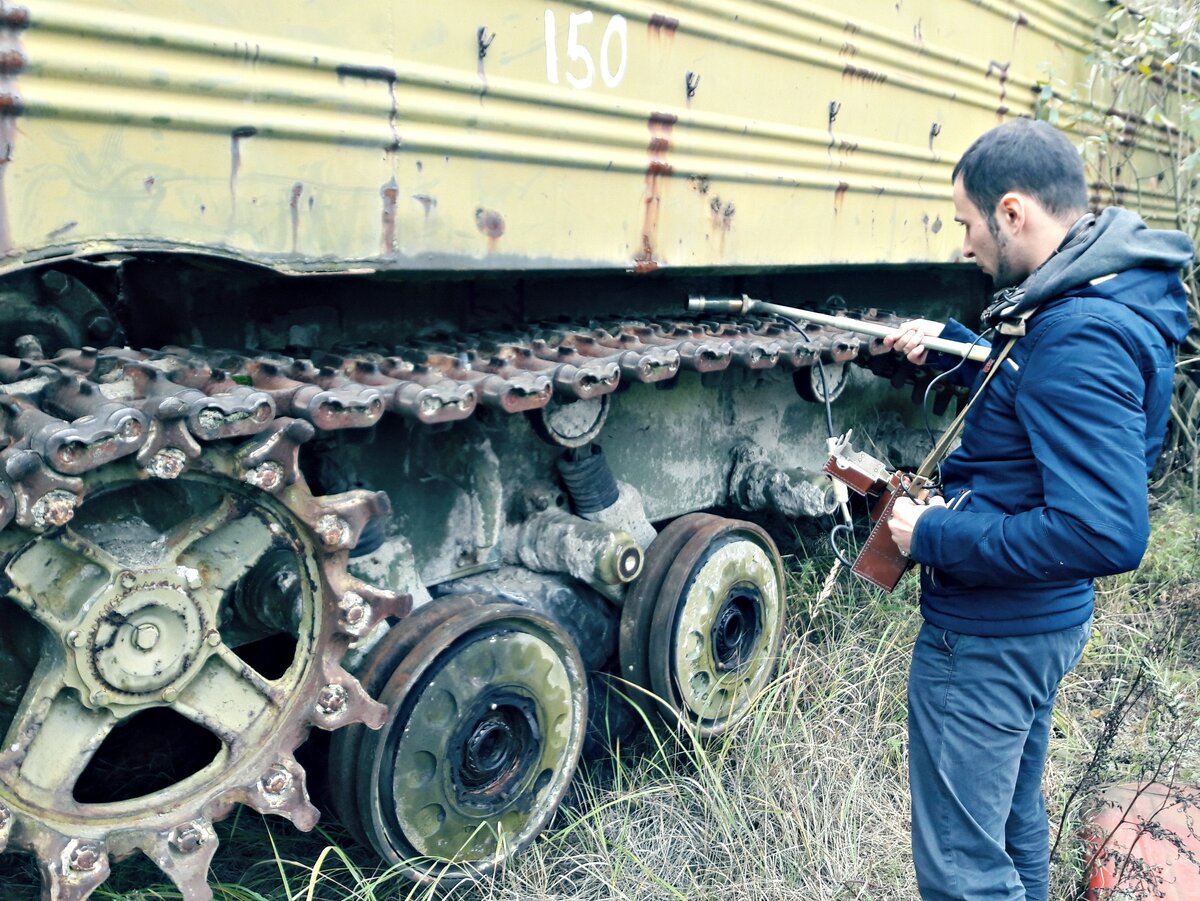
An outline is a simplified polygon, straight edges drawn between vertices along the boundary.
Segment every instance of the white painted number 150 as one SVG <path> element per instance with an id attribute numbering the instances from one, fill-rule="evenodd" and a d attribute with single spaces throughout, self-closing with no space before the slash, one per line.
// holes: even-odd
<path id="1" fill-rule="evenodd" d="M 582 90 L 591 88 L 595 80 L 596 65 L 592 55 L 580 41 L 580 30 L 594 21 L 593 11 L 570 13 L 566 45 L 566 57 L 570 60 L 564 73 L 567 83 L 574 88 Z M 623 79 L 628 59 L 628 28 L 626 19 L 620 15 L 613 15 L 609 21 L 599 46 L 599 69 L 602 80 L 608 88 L 616 88 Z M 546 10 L 545 17 L 546 68 L 548 81 L 553 84 L 559 84 L 559 72 L 556 17 L 554 11 Z M 616 51 L 617 63 L 615 71 L 612 67 L 613 42 L 620 43 Z"/>

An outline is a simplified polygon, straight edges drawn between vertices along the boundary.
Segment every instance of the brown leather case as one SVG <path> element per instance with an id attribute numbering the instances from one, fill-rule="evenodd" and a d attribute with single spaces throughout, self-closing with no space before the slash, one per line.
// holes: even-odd
<path id="1" fill-rule="evenodd" d="M 894 590 L 900 579 L 912 564 L 911 559 L 901 554 L 892 537 L 888 525 L 896 499 L 906 494 L 902 482 L 904 474 L 894 473 L 888 485 L 886 493 L 881 496 L 870 514 L 874 524 L 870 533 L 851 569 L 853 573 L 889 592 Z"/>
<path id="2" fill-rule="evenodd" d="M 823 466 L 823 471 L 830 476 L 846 485 L 860 495 L 865 495 L 869 492 L 879 491 L 883 486 L 877 477 L 852 465 L 845 465 L 846 461 L 836 454 L 832 454 Z"/>

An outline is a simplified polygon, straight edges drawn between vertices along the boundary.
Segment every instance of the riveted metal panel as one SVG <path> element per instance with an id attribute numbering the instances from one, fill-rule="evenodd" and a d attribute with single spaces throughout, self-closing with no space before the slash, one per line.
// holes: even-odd
<path id="1" fill-rule="evenodd" d="M 679 0 L 673 3 L 486 0 L 320 2 L 220 0 L 164 3 L 160 0 L 30 0 L 28 14 L 6 5 L 0 103 L 8 159 L 0 167 L 0 247 L 9 268 L 49 257 L 138 249 L 200 250 L 299 272 L 317 270 L 740 267 L 844 263 L 948 262 L 956 258 L 959 234 L 950 224 L 950 167 L 973 137 L 1008 116 L 1033 114 L 1038 83 L 1076 84 L 1084 78 L 1084 53 L 1105 5 L 1097 0 L 864 0 L 851 6 L 829 0 Z"/>

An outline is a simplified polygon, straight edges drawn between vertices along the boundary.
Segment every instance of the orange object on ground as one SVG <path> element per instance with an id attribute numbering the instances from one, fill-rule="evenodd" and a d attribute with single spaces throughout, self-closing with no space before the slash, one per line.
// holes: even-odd
<path id="1" fill-rule="evenodd" d="M 1171 786 L 1155 783 L 1131 783 L 1106 789 L 1101 795 L 1101 805 L 1085 835 L 1090 852 L 1086 898 L 1090 901 L 1114 901 L 1126 898 L 1154 898 L 1163 901 L 1200 901 L 1200 786 Z"/>

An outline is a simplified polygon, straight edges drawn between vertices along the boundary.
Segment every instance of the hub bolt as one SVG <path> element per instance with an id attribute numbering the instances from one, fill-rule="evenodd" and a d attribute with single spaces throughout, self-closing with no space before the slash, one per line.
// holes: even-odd
<path id="1" fill-rule="evenodd" d="M 338 516 L 331 514 L 326 514 L 317 521 L 317 531 L 325 545 L 330 548 L 337 548 L 348 544 L 350 539 L 350 528 L 347 522 Z"/>
<path id="2" fill-rule="evenodd" d="M 91 693 L 90 697 L 91 703 L 98 706 L 106 704 L 109 699 L 109 695 L 107 691 L 101 690 L 96 690 Z"/>
<path id="3" fill-rule="evenodd" d="M 282 795 L 289 791 L 293 784 L 293 778 L 291 774 L 285 767 L 277 764 L 269 769 L 260 780 L 263 792 L 269 795 Z"/>
<path id="4" fill-rule="evenodd" d="M 159 628 L 151 623 L 144 623 L 135 627 L 133 638 L 133 643 L 139 650 L 148 651 L 152 649 L 158 643 L 160 636 Z"/>
<path id="5" fill-rule="evenodd" d="M 284 475 L 282 465 L 273 461 L 267 461 L 252 469 L 245 471 L 243 478 L 247 483 L 266 491 L 272 491 L 281 485 Z"/>
<path id="6" fill-rule="evenodd" d="M 81 634 L 79 630 L 72 630 L 66 635 L 66 640 L 69 645 L 75 647 L 81 646 L 83 642 Z"/>
<path id="7" fill-rule="evenodd" d="M 173 703 L 178 698 L 179 692 L 178 687 L 170 686 L 163 690 L 162 695 L 161 695 L 164 702 L 169 703 Z"/>
<path id="8" fill-rule="evenodd" d="M 131 571 L 122 571 L 120 575 L 119 580 L 122 587 L 128 589 L 132 588 L 136 583 L 137 579 L 135 574 Z"/>
<path id="9" fill-rule="evenodd" d="M 206 641 L 209 646 L 215 647 L 221 643 L 221 636 L 217 630 L 211 630 L 206 637 Z"/>
<path id="10" fill-rule="evenodd" d="M 331 683 L 323 687 L 319 694 L 317 704 L 318 711 L 323 715 L 329 717 L 337 716 L 344 712 L 348 701 L 348 692 L 342 685 Z"/>
<path id="11" fill-rule="evenodd" d="M 71 869 L 78 872 L 89 872 L 95 869 L 100 860 L 101 854 L 99 847 L 91 843 L 73 842 L 74 848 L 69 851 L 68 858 L 68 864 Z"/>
<path id="12" fill-rule="evenodd" d="M 204 842 L 204 835 L 196 822 L 190 822 L 179 827 L 172 832 L 169 841 L 170 845 L 177 851 L 181 853 L 190 853 L 198 849 Z"/>
<path id="13" fill-rule="evenodd" d="M 357 634 L 365 624 L 370 608 L 366 601 L 356 591 L 346 591 L 338 605 L 342 611 L 341 619 L 350 632 Z"/>

